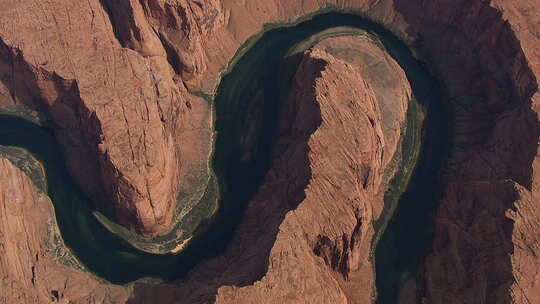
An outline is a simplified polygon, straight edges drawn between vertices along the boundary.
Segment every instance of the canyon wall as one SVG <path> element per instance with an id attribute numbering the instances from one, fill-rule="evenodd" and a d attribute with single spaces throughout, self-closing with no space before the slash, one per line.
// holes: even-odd
<path id="1" fill-rule="evenodd" d="M 23 107 L 39 111 L 52 123 L 59 141 L 65 149 L 71 173 L 97 203 L 101 210 L 114 210 L 120 223 L 145 235 L 164 234 L 170 230 L 176 204 L 179 180 L 191 173 L 189 169 L 208 161 L 200 159 L 209 151 L 210 115 L 208 105 L 203 99 L 193 96 L 186 97 L 187 92 L 184 86 L 175 82 L 175 73 L 167 61 L 167 53 L 145 18 L 142 22 L 142 9 L 139 5 L 129 11 L 133 16 L 119 19 L 142 28 L 130 43 L 127 38 L 119 37 L 103 5 L 97 1 L 81 3 L 70 1 L 59 1 L 47 3 L 2 1 L 2 17 L 0 23 L 2 58 L 2 104 L 13 112 Z M 184 139 L 190 145 L 180 145 Z"/>
<path id="2" fill-rule="evenodd" d="M 11 162 L 4 158 L 0 158 L 0 265 L 1 271 L 0 276 L 0 303 L 19 303 L 23 304 L 42 303 L 121 303 L 126 301 L 128 294 L 123 287 L 102 283 L 94 277 L 74 268 L 74 262 L 61 258 L 69 255 L 55 226 L 54 211 L 51 203 L 47 196 L 37 189 L 27 175 L 14 166 Z"/>

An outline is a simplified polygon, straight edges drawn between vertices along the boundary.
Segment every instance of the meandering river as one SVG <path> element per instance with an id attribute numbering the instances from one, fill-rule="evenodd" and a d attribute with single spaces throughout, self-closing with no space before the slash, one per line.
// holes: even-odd
<path id="1" fill-rule="evenodd" d="M 280 78 L 280 69 L 289 50 L 298 43 L 328 28 L 345 26 L 363 29 L 378 37 L 387 51 L 400 65 L 406 73 L 415 97 L 409 110 L 407 127 L 402 144 L 402 158 L 398 172 L 393 178 L 385 197 L 385 210 L 380 220 L 375 223 L 377 237 L 373 243 L 379 303 L 394 303 L 399 283 L 406 277 L 420 277 L 422 261 L 431 243 L 430 220 L 438 195 L 438 175 L 444 161 L 449 141 L 446 112 L 440 102 L 440 90 L 436 81 L 423 63 L 414 57 L 411 49 L 385 28 L 357 15 L 333 12 L 315 15 L 298 24 L 286 26 L 274 24 L 268 30 L 252 39 L 239 51 L 219 85 L 216 96 L 212 100 L 216 117 L 215 128 L 217 135 L 214 148 L 213 167 L 218 187 L 210 188 L 207 199 L 219 197 L 219 208 L 212 220 L 198 219 L 205 227 L 195 234 L 191 243 L 179 254 L 156 255 L 139 251 L 103 227 L 92 214 L 93 205 L 68 173 L 61 148 L 55 140 L 53 131 L 14 116 L 0 114 L 0 145 L 21 147 L 28 150 L 43 166 L 48 188 L 41 187 L 53 201 L 57 221 L 65 243 L 89 271 L 114 283 L 125 283 L 144 277 L 154 277 L 169 280 L 181 277 L 200 261 L 222 253 L 232 238 L 233 231 L 242 218 L 245 207 L 263 181 L 264 174 L 271 167 L 271 155 L 281 99 L 286 95 L 289 85 Z M 258 119 L 258 128 L 246 128 L 255 115 Z M 426 121 L 419 119 L 414 111 L 428 112 Z"/>

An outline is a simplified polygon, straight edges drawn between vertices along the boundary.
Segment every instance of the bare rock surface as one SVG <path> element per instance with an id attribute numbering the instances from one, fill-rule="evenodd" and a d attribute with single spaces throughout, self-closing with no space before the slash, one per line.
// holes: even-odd
<path id="1" fill-rule="evenodd" d="M 540 268 L 537 257 L 540 251 L 538 230 L 539 222 L 539 207 L 529 190 L 510 180 L 495 182 L 480 181 L 474 182 L 449 184 L 437 216 L 436 238 L 433 250 L 426 262 L 426 270 L 427 298 L 437 303 L 483 303 L 537 303 L 540 299 L 538 293 L 540 286 L 537 278 Z M 506 204 L 497 204 L 493 202 L 505 202 Z M 450 293 L 454 293 L 453 297 L 448 297 Z"/>
<path id="2" fill-rule="evenodd" d="M 0 292 L 0 303 L 4 304 L 13 303 L 30 304 L 37 303 L 121 303 L 127 300 L 127 292 L 123 287 L 102 283 L 92 275 L 84 273 L 69 266 L 60 264 L 58 259 L 53 252 L 69 250 L 62 245 L 54 242 L 54 212 L 49 198 L 38 191 L 27 176 L 6 159 L 0 157 Z"/>
<path id="3" fill-rule="evenodd" d="M 166 51 L 148 23 L 138 2 L 134 0 L 132 12 L 121 12 L 130 15 L 118 20 L 129 23 L 138 34 L 131 37 L 121 37 L 114 18 L 110 20 L 106 10 L 98 1 L 80 2 L 53 1 L 48 3 L 4 1 L 0 27 L 3 83 L 8 93 L 10 103 L 22 104 L 46 114 L 55 124 L 58 138 L 67 151 L 68 163 L 72 173 L 102 209 L 113 208 L 121 223 L 143 234 L 152 235 L 164 234 L 171 228 L 180 176 L 186 176 L 186 169 L 205 161 L 199 152 L 207 156 L 209 148 L 209 134 L 198 134 L 209 129 L 208 105 L 201 99 L 188 95 L 184 87 L 174 83 L 174 71 L 168 63 Z M 191 144 L 179 146 L 183 137 Z"/>

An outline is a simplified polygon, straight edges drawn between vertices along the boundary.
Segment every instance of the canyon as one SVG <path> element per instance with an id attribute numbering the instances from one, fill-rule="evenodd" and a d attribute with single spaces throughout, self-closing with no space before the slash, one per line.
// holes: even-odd
<path id="1" fill-rule="evenodd" d="M 540 226 L 538 200 L 538 77 L 540 66 L 540 3 L 532 0 L 452 1 L 303 1 L 155 0 L 25 1 L 0 0 L 0 112 L 25 118 L 52 131 L 65 158 L 66 169 L 101 214 L 97 219 L 136 248 L 152 253 L 167 253 L 181 244 L 189 254 L 190 247 L 197 248 L 197 228 L 215 220 L 223 208 L 212 197 L 214 182 L 223 188 L 222 177 L 251 171 L 260 185 L 239 199 L 246 204 L 223 249 L 192 265 L 179 280 L 140 279 L 123 285 L 110 283 L 89 272 L 69 247 L 54 209 L 45 186 L 39 184 L 48 173 L 30 155 L 19 161 L 20 150 L 1 150 L 0 274 L 2 278 L 0 303 L 373 303 L 540 303 Z M 440 165 L 417 170 L 437 183 L 437 197 L 427 197 L 430 210 L 419 228 L 399 218 L 415 218 L 417 209 L 388 204 L 387 189 L 393 186 L 391 178 L 404 171 L 406 184 L 411 168 L 395 165 L 408 156 L 416 160 L 415 151 L 403 150 L 404 131 L 412 125 L 408 113 L 418 95 L 431 94 L 435 87 L 413 83 L 414 73 L 371 31 L 340 30 L 303 42 L 287 60 L 298 66 L 293 72 L 278 66 L 276 79 L 291 80 L 278 112 L 268 114 L 267 105 L 277 101 L 230 77 L 230 90 L 245 90 L 253 99 L 230 105 L 232 110 L 251 106 L 242 120 L 233 125 L 238 114 L 221 106 L 221 85 L 265 32 L 333 11 L 359 14 L 380 24 L 402 40 L 440 83 L 441 93 L 431 106 L 447 109 L 447 116 L 425 116 L 428 128 L 432 120 L 447 120 L 451 130 L 424 138 L 420 159 L 449 150 Z M 387 267 L 400 269 L 387 295 L 377 295 L 374 246 L 385 241 L 384 228 L 398 232 L 393 243 L 405 248 L 425 239 L 412 254 Z M 212 156 L 221 164 L 261 164 L 261 169 L 234 170 L 233 166 L 211 173 Z M 271 136 L 271 150 L 252 134 L 234 130 L 253 130 Z M 248 177 L 225 186 L 238 194 Z M 177 223 L 191 222 L 190 211 L 205 213 L 189 227 Z M 273 119 L 275 127 L 267 134 L 266 115 Z M 207 199 L 202 212 L 193 204 Z M 34 163 L 31 175 L 27 164 Z"/>

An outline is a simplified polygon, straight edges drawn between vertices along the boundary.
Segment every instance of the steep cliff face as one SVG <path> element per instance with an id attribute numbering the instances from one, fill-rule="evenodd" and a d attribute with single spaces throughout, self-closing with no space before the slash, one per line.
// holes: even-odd
<path id="1" fill-rule="evenodd" d="M 293 209 L 285 214 L 269 254 L 267 268 L 257 285 L 241 288 L 219 288 L 217 303 L 233 303 L 247 299 L 252 303 L 281 303 L 285 302 L 308 303 L 368 303 L 374 295 L 373 270 L 369 257 L 374 232 L 373 221 L 379 217 L 383 206 L 383 196 L 388 180 L 383 176 L 396 150 L 401 128 L 404 124 L 410 89 L 402 70 L 366 39 L 342 37 L 327 40 L 306 53 L 294 79 L 294 83 L 282 117 L 285 128 L 281 149 L 277 147 L 275 166 L 252 204 L 259 205 L 293 204 Z M 382 79 L 377 79 L 371 85 L 369 77 L 364 77 L 359 66 L 366 68 L 366 57 L 349 54 L 353 64 L 337 59 L 324 50 L 330 46 L 346 51 L 351 49 L 351 44 L 359 45 L 359 52 L 369 50 L 375 56 L 383 55 L 368 63 L 379 64 L 392 71 L 397 77 L 386 82 L 389 91 L 395 94 L 392 101 L 380 99 Z M 394 116 L 383 125 L 381 106 L 391 106 Z M 307 178 L 295 173 L 303 167 L 309 168 Z M 282 195 L 276 195 L 276 191 L 286 185 L 290 185 Z M 385 134 L 382 129 L 391 124 L 395 129 Z M 297 169 L 295 163 L 306 163 Z"/>
<path id="2" fill-rule="evenodd" d="M 288 21 L 323 7 L 319 1 L 235 1 L 92 0 L 85 2 L 0 0 L 0 89 L 0 106 L 9 109 L 25 107 L 39 111 L 54 122 L 57 137 L 67 152 L 69 168 L 76 179 L 106 209 L 111 201 L 121 223 L 149 236 L 170 231 L 178 189 L 192 189 L 191 177 L 204 180 L 202 155 L 208 155 L 211 117 L 206 102 L 187 91 L 212 92 L 225 65 L 244 41 L 259 30 L 264 23 Z M 425 266 L 425 302 L 430 303 L 454 303 L 499 302 L 534 303 L 539 282 L 538 213 L 538 132 L 540 49 L 539 5 L 534 1 L 429 1 L 412 0 L 355 1 L 330 1 L 340 8 L 358 9 L 383 23 L 417 48 L 445 86 L 444 103 L 451 106 L 454 128 L 453 150 L 444 178 L 444 195 L 437 213 L 434 246 Z M 345 154 L 320 148 L 339 130 L 356 134 L 358 130 L 340 123 L 374 110 L 340 107 L 330 116 L 330 106 L 344 99 L 329 101 L 314 93 L 314 103 L 295 110 L 315 120 L 295 123 L 287 138 L 291 148 L 281 152 L 304 157 L 296 163 L 278 159 L 257 199 L 252 202 L 231 246 L 223 257 L 207 262 L 192 272 L 185 288 L 169 285 L 139 285 L 131 301 L 143 303 L 162 297 L 172 303 L 186 298 L 195 304 L 213 298 L 219 288 L 218 302 L 255 302 L 262 299 L 337 302 L 366 300 L 372 292 L 356 287 L 372 284 L 371 265 L 365 265 L 365 241 L 352 236 L 370 238 L 370 220 L 379 214 L 381 184 L 371 170 L 385 168 L 382 159 L 374 166 L 375 150 L 390 149 L 395 138 L 374 126 L 365 125 L 367 152 L 357 157 L 361 145 L 330 147 Z M 356 69 L 340 78 L 340 86 L 352 86 L 349 92 L 368 100 L 384 98 L 369 71 Z M 315 58 L 304 62 L 327 61 L 315 89 L 347 99 L 326 81 L 337 71 L 351 68 L 327 49 L 308 55 Z M 257 207 L 266 190 L 290 184 L 292 189 L 261 209 Z M 351 202 L 342 196 L 357 183 L 359 178 L 367 184 Z M 333 180 L 333 167 L 344 168 L 346 186 Z M 368 142 L 366 138 L 377 139 L 382 131 L 385 145 Z M 333 203 L 320 207 L 319 195 Z M 363 78 L 371 87 L 363 87 L 354 77 Z M 100 284 L 93 293 L 110 292 Z M 25 288 L 22 296 L 34 297 L 32 290 Z M 2 263 L 2 269 L 9 269 L 18 263 Z M 309 173 L 294 165 L 310 165 Z M 407 96 L 407 90 L 396 91 L 396 96 Z M 223 266 L 234 261 L 245 266 Z M 307 88 L 297 84 L 298 95 Z M 253 241 L 261 234 L 260 243 L 257 247 Z M 221 285 L 250 286 L 239 288 Z"/>
<path id="3" fill-rule="evenodd" d="M 176 204 L 178 181 L 206 162 L 205 157 L 209 153 L 210 113 L 205 100 L 187 94 L 185 86 L 175 83 L 175 71 L 168 62 L 167 46 L 163 44 L 148 22 L 138 1 L 130 2 L 115 1 L 115 6 L 95 1 L 83 3 L 52 2 L 43 7 L 36 2 L 4 2 L 0 29 L 2 40 L 2 80 L 4 93 L 2 103 L 6 109 L 24 105 L 39 111 L 52 121 L 59 140 L 66 150 L 71 172 L 103 209 L 113 208 L 122 224 L 146 235 L 162 234 L 170 230 Z M 182 140 L 188 141 L 190 145 L 181 145 Z"/>
<path id="4" fill-rule="evenodd" d="M 538 13 L 538 5 L 531 5 L 525 1 L 509 3 L 498 1 L 491 4 L 476 2 L 454 2 L 442 6 L 434 2 L 426 6 L 421 19 L 410 0 L 395 4 L 410 24 L 410 33 L 421 38 L 420 42 L 428 60 L 443 80 L 446 87 L 446 99 L 452 107 L 454 128 L 451 157 L 444 178 L 444 197 L 437 212 L 434 248 L 426 263 L 426 301 L 436 303 L 467 303 L 471 302 L 502 303 L 535 303 L 537 295 L 533 290 L 538 287 L 538 279 L 531 273 L 539 273 L 538 247 L 534 245 L 540 227 L 534 219 L 537 212 L 538 179 L 536 169 L 539 130 L 538 119 L 538 26 L 531 23 L 530 16 Z M 524 249 L 522 244 L 533 241 Z M 528 271 L 522 271 L 526 262 Z"/>
<path id="5" fill-rule="evenodd" d="M 32 182 L 26 175 L 5 158 L 0 158 L 0 267 L 0 303 L 50 303 L 54 302 L 65 303 L 121 303 L 127 300 L 127 292 L 123 287 L 104 284 L 94 277 L 68 266 L 59 263 L 59 257 L 63 255 L 56 254 L 68 250 L 63 245 L 54 225 L 54 212 L 50 201 L 47 196 L 37 190 Z"/>

